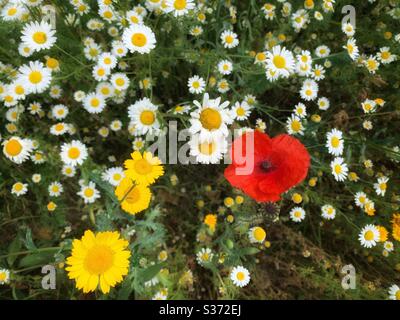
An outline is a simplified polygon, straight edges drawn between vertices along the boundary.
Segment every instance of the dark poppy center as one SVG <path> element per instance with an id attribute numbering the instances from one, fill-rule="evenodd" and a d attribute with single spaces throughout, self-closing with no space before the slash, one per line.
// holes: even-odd
<path id="1" fill-rule="evenodd" d="M 267 160 L 260 162 L 260 166 L 262 170 L 262 171 L 266 172 L 270 172 L 272 170 L 273 166 L 271 162 Z"/>

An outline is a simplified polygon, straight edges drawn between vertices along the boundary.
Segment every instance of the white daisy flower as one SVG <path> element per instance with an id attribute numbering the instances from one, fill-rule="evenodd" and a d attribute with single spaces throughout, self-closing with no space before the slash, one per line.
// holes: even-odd
<path id="1" fill-rule="evenodd" d="M 243 287 L 247 286 L 250 281 L 250 274 L 248 270 L 242 266 L 237 266 L 233 268 L 230 275 L 230 278 L 234 284 L 235 285 L 239 287 Z"/>
<path id="2" fill-rule="evenodd" d="M 113 186 L 118 186 L 121 181 L 125 176 L 124 171 L 122 167 L 113 167 L 104 171 L 102 175 L 102 179 L 107 182 L 111 184 Z"/>
<path id="3" fill-rule="evenodd" d="M 348 38 L 346 45 L 342 48 L 346 49 L 349 55 L 352 60 L 356 60 L 359 56 L 359 50 L 357 44 L 356 46 L 356 41 L 354 38 L 350 38 L 349 40 Z"/>
<path id="4" fill-rule="evenodd" d="M 230 110 L 227 108 L 230 102 L 226 101 L 220 105 L 221 98 L 214 99 L 210 99 L 208 93 L 206 93 L 203 98 L 203 102 L 194 101 L 193 103 L 197 108 L 191 115 L 189 132 L 193 135 L 199 133 L 199 138 L 201 142 L 206 141 L 211 141 L 215 138 L 223 136 L 224 138 L 229 134 L 227 125 L 232 123 L 233 119 Z"/>
<path id="5" fill-rule="evenodd" d="M 336 157 L 331 163 L 330 165 L 332 170 L 332 174 L 334 175 L 336 181 L 343 181 L 347 179 L 348 172 L 348 168 L 346 163 L 344 163 L 344 159 L 340 157 Z"/>
<path id="6" fill-rule="evenodd" d="M 96 87 L 96 93 L 102 95 L 104 98 L 105 99 L 112 97 L 115 91 L 115 89 L 110 83 L 106 82 L 100 82 Z"/>
<path id="7" fill-rule="evenodd" d="M 233 69 L 233 63 L 228 60 L 223 60 L 219 62 L 217 67 L 219 72 L 223 75 L 227 75 L 231 74 L 231 73 Z"/>
<path id="8" fill-rule="evenodd" d="M 32 140 L 28 139 L 21 138 L 14 136 L 2 142 L 3 148 L 3 154 L 9 159 L 15 163 L 20 164 L 27 160 L 30 156 L 30 154 L 34 148 Z"/>
<path id="9" fill-rule="evenodd" d="M 357 192 L 355 195 L 355 202 L 356 206 L 363 208 L 365 204 L 369 201 L 366 194 L 363 192 Z"/>
<path id="10" fill-rule="evenodd" d="M 59 197 L 63 191 L 64 190 L 62 184 L 56 181 L 54 182 L 52 182 L 48 187 L 48 191 L 50 196 L 55 197 Z"/>
<path id="11" fill-rule="evenodd" d="M 330 49 L 325 45 L 320 45 L 322 46 L 318 46 L 315 50 L 315 54 L 320 58 L 324 58 L 330 55 Z"/>
<path id="12" fill-rule="evenodd" d="M 372 113 L 376 111 L 377 104 L 376 103 L 374 100 L 367 99 L 361 104 L 363 109 L 364 113 L 369 114 L 367 113 Z"/>
<path id="13" fill-rule="evenodd" d="M 221 79 L 217 84 L 218 92 L 223 93 L 229 92 L 230 88 L 228 81 L 224 79 Z"/>
<path id="14" fill-rule="evenodd" d="M 134 10 L 130 10 L 126 12 L 126 17 L 127 21 L 131 24 L 143 24 L 143 17 L 135 11 Z"/>
<path id="15" fill-rule="evenodd" d="M 398 285 L 394 284 L 389 288 L 389 299 L 392 300 L 400 300 L 400 287 Z"/>
<path id="16" fill-rule="evenodd" d="M 300 93 L 301 98 L 307 101 L 311 101 L 316 99 L 318 95 L 318 85 L 315 81 L 310 79 L 306 79 L 303 83 Z"/>
<path id="17" fill-rule="evenodd" d="M 125 57 L 128 51 L 128 50 L 125 46 L 123 42 L 118 40 L 114 40 L 112 43 L 112 49 L 111 51 L 114 56 L 120 58 Z"/>
<path id="18" fill-rule="evenodd" d="M 159 132 L 160 126 L 159 122 L 157 118 L 157 113 L 158 107 L 153 104 L 148 98 L 144 98 L 131 105 L 128 109 L 128 115 L 135 127 L 137 135 L 143 135 L 148 133 L 151 134 Z"/>
<path id="19" fill-rule="evenodd" d="M 299 135 L 303 135 L 304 129 L 301 119 L 302 118 L 300 118 L 294 114 L 293 114 L 287 119 L 286 126 L 287 132 L 292 135 L 299 134 Z"/>
<path id="20" fill-rule="evenodd" d="M 141 54 L 148 53 L 155 48 L 156 40 L 155 36 L 152 30 L 148 27 L 144 25 L 135 24 L 130 26 L 130 27 L 125 29 L 122 36 L 122 39 L 127 49 L 129 49 L 131 53 L 138 52 Z"/>
<path id="21" fill-rule="evenodd" d="M 300 207 L 294 207 L 289 213 L 289 215 L 292 221 L 295 222 L 300 222 L 304 220 L 306 214 L 304 209 Z"/>
<path id="22" fill-rule="evenodd" d="M 295 106 L 293 113 L 300 118 L 305 118 L 307 114 L 306 106 L 302 103 L 301 102 L 296 105 Z"/>
<path id="23" fill-rule="evenodd" d="M 120 130 L 121 130 L 122 126 L 122 122 L 119 120 L 113 120 L 110 124 L 110 129 L 115 132 L 116 132 Z"/>
<path id="24" fill-rule="evenodd" d="M 27 23 L 24 27 L 22 31 L 21 41 L 35 51 L 39 51 L 45 49 L 49 49 L 53 46 L 56 41 L 55 35 L 56 31 L 52 29 L 51 25 L 47 22 L 43 21 L 39 23 L 37 22 L 33 22 Z"/>
<path id="25" fill-rule="evenodd" d="M 384 64 L 388 64 L 396 60 L 397 58 L 397 56 L 391 53 L 389 47 L 382 47 L 378 53 L 377 52 L 377 57 L 380 62 Z"/>
<path id="26" fill-rule="evenodd" d="M 65 143 L 61 145 L 61 151 L 60 156 L 63 163 L 67 165 L 74 166 L 80 165 L 87 159 L 88 155 L 87 147 L 84 144 L 77 140 L 73 140 L 73 141 L 69 143 Z"/>
<path id="27" fill-rule="evenodd" d="M 388 177 L 383 176 L 378 178 L 377 183 L 374 183 L 374 188 L 377 194 L 377 195 L 384 196 L 386 192 L 387 188 L 387 183 L 389 179 Z"/>
<path id="28" fill-rule="evenodd" d="M 122 73 L 116 73 L 112 75 L 110 80 L 111 84 L 115 87 L 115 89 L 122 91 L 127 89 L 129 87 L 130 81 L 126 74 Z"/>
<path id="29" fill-rule="evenodd" d="M 338 156 L 342 155 L 344 147 L 343 135 L 341 131 L 336 129 L 332 129 L 331 131 L 327 133 L 327 137 L 326 146 L 328 148 L 328 152 L 334 156 Z"/>
<path id="30" fill-rule="evenodd" d="M 28 184 L 26 184 L 19 182 L 17 182 L 13 184 L 11 191 L 12 194 L 14 194 L 19 197 L 20 196 L 26 194 L 28 191 L 28 187 L 27 189 Z"/>
<path id="31" fill-rule="evenodd" d="M 245 101 L 241 101 L 243 102 L 236 102 L 232 109 L 232 113 L 234 118 L 239 121 L 245 120 L 250 116 L 252 107 Z"/>
<path id="32" fill-rule="evenodd" d="M 364 62 L 364 64 L 368 70 L 371 74 L 375 74 L 376 72 L 379 68 L 380 64 L 375 56 L 371 55 L 371 56 L 367 58 Z"/>
<path id="33" fill-rule="evenodd" d="M 330 105 L 330 101 L 325 97 L 322 97 L 317 100 L 317 103 L 320 110 L 324 110 L 324 111 L 329 109 Z"/>
<path id="34" fill-rule="evenodd" d="M 4 21 L 15 21 L 20 19 L 23 15 L 27 13 L 26 9 L 15 1 L 11 2 L 10 2 L 5 6 L 4 6 L 1 12 L 1 16 Z"/>
<path id="35" fill-rule="evenodd" d="M 194 76 L 188 79 L 188 82 L 189 92 L 193 94 L 199 94 L 204 92 L 206 84 L 203 78 L 197 75 Z"/>
<path id="36" fill-rule="evenodd" d="M 22 65 L 19 69 L 19 74 L 18 78 L 22 80 L 27 88 L 31 93 L 41 93 L 45 91 L 49 86 L 52 78 L 51 75 L 51 70 L 44 66 L 42 62 L 36 61 L 30 61 L 28 65 Z"/>
<path id="37" fill-rule="evenodd" d="M 362 246 L 368 248 L 374 247 L 380 239 L 380 235 L 379 230 L 376 226 L 369 224 L 364 227 L 359 234 L 359 238 L 358 238 Z"/>
<path id="38" fill-rule="evenodd" d="M 213 258 L 214 254 L 213 254 L 211 249 L 209 248 L 202 248 L 196 255 L 196 259 L 199 264 L 203 266 L 203 265 L 211 262 Z"/>
<path id="39" fill-rule="evenodd" d="M 279 45 L 273 47 L 271 52 L 267 52 L 267 57 L 266 64 L 267 68 L 273 71 L 278 77 L 280 76 L 286 78 L 294 72 L 295 63 L 294 58 L 292 53 L 284 47 Z"/>
<path id="40" fill-rule="evenodd" d="M 9 283 L 10 278 L 10 274 L 9 270 L 2 268 L 0 270 L 0 285 L 3 285 Z"/>
<path id="41" fill-rule="evenodd" d="M 96 81 L 106 81 L 111 73 L 111 69 L 105 67 L 101 65 L 96 65 L 93 67 L 92 74 L 92 75 Z"/>
<path id="42" fill-rule="evenodd" d="M 334 207 L 333 206 L 328 204 L 329 205 L 326 205 L 322 206 L 321 210 L 322 214 L 321 214 L 323 218 L 328 220 L 332 220 L 334 219 L 336 215 L 336 211 Z"/>
<path id="43" fill-rule="evenodd" d="M 62 104 L 59 104 L 52 107 L 51 113 L 54 118 L 58 120 L 62 120 L 66 118 L 69 112 L 69 111 L 68 107 Z"/>
<path id="44" fill-rule="evenodd" d="M 226 31 L 223 31 L 220 37 L 222 44 L 225 48 L 233 48 L 237 46 L 238 46 L 239 42 L 237 34 L 232 31 L 228 30 L 224 30 Z"/>
<path id="45" fill-rule="evenodd" d="M 258 227 L 253 227 L 249 229 L 248 234 L 249 239 L 251 243 L 263 243 L 266 237 L 266 233 L 264 229 L 261 227 L 260 227 L 256 226 Z"/>
<path id="46" fill-rule="evenodd" d="M 18 47 L 18 51 L 21 56 L 26 58 L 29 57 L 33 54 L 34 50 L 32 50 L 28 44 L 24 43 L 20 43 Z"/>
<path id="47" fill-rule="evenodd" d="M 315 65 L 312 71 L 312 76 L 315 80 L 320 81 L 318 80 L 323 80 L 325 77 L 325 70 L 323 66 L 319 65 Z"/>
<path id="48" fill-rule="evenodd" d="M 66 165 L 64 165 L 61 171 L 64 176 L 69 177 L 74 177 L 76 173 L 76 170 L 74 166 Z"/>
<path id="49" fill-rule="evenodd" d="M 106 104 L 105 100 L 103 96 L 97 93 L 93 92 L 94 93 L 88 93 L 83 100 L 83 105 L 84 109 L 91 113 L 95 114 L 100 113 L 105 109 Z"/>
<path id="50" fill-rule="evenodd" d="M 98 65 L 106 69 L 113 69 L 116 67 L 117 63 L 117 58 L 112 54 L 108 52 L 107 52 L 100 54 L 98 57 L 98 62 L 97 60 Z"/>
<path id="51" fill-rule="evenodd" d="M 192 136 L 189 142 L 190 150 L 190 155 L 196 158 L 196 162 L 204 164 L 216 164 L 220 162 L 227 150 L 228 145 L 225 137 L 216 137 L 208 141 L 199 142 L 199 137 L 197 134 Z"/>
<path id="52" fill-rule="evenodd" d="M 347 22 L 348 23 L 343 23 L 342 26 L 342 31 L 349 37 L 350 37 L 354 36 L 355 32 L 355 28 L 354 27 L 351 23 Z"/>
<path id="53" fill-rule="evenodd" d="M 195 7 L 193 0 L 166 0 L 166 8 L 163 10 L 167 13 L 168 13 L 172 12 L 175 17 L 181 16 L 187 14 L 189 10 L 193 10 Z"/>
<path id="54" fill-rule="evenodd" d="M 90 181 L 86 186 L 86 184 L 82 184 L 81 187 L 81 189 L 77 194 L 83 198 L 85 204 L 90 204 L 95 202 L 96 200 L 97 199 L 101 197 L 100 194 L 100 193 L 96 188 L 96 187 L 95 183 Z"/>
<path id="55" fill-rule="evenodd" d="M 50 127 L 50 132 L 51 134 L 56 136 L 60 136 L 68 132 L 69 128 L 68 124 L 64 123 L 65 122 L 60 122 L 56 124 L 55 124 Z"/>
<path id="56" fill-rule="evenodd" d="M 394 246 L 393 242 L 389 241 L 385 241 L 383 245 L 384 249 L 389 252 L 392 252 L 394 250 Z"/>

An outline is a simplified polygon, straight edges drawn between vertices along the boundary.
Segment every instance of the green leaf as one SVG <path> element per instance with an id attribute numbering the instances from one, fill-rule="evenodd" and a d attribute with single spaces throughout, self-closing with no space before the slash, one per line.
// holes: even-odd
<path id="1" fill-rule="evenodd" d="M 156 276 L 160 271 L 161 270 L 163 265 L 161 264 L 155 264 L 139 272 L 139 278 L 144 282 L 146 282 L 150 280 Z"/>
<path id="2" fill-rule="evenodd" d="M 20 268 L 26 268 L 34 266 L 46 265 L 54 260 L 54 254 L 52 253 L 45 252 L 41 253 L 37 253 L 26 256 L 20 260 L 19 265 Z"/>
<path id="3" fill-rule="evenodd" d="M 9 254 L 12 254 L 16 252 L 20 251 L 20 250 L 22 246 L 22 242 L 18 233 L 16 236 L 9 246 L 8 251 Z M 17 255 L 10 255 L 9 257 L 8 255 L 7 261 L 9 266 L 12 267 L 17 257 Z"/>

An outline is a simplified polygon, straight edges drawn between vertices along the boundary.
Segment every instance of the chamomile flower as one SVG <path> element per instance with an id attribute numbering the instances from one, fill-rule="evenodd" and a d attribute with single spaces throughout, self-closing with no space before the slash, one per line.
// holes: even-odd
<path id="1" fill-rule="evenodd" d="M 253 227 L 249 229 L 248 234 L 249 239 L 251 243 L 263 243 L 266 237 L 266 233 L 264 229 L 261 227 L 260 227 L 256 226 L 258 227 Z"/>
<path id="2" fill-rule="evenodd" d="M 304 209 L 300 207 L 294 207 L 289 213 L 289 215 L 292 221 L 295 222 L 300 222 L 304 220 L 306 214 Z"/>
<path id="3" fill-rule="evenodd" d="M 321 210 L 322 214 L 321 214 L 323 218 L 328 220 L 332 220 L 334 219 L 336 215 L 336 211 L 334 207 L 333 206 L 328 204 L 329 205 L 326 205 L 322 206 Z"/>
<path id="4" fill-rule="evenodd" d="M 22 138 L 14 136 L 2 142 L 3 148 L 3 153 L 6 157 L 12 161 L 17 164 L 21 164 L 29 158 L 31 153 L 34 149 L 32 140 L 26 138 Z"/>
<path id="5" fill-rule="evenodd" d="M 359 50 L 357 45 L 356 44 L 356 40 L 353 38 L 349 38 L 351 39 L 348 39 L 346 44 L 344 47 L 347 51 L 349 55 L 352 60 L 356 60 L 359 56 Z"/>
<path id="6" fill-rule="evenodd" d="M 394 284 L 389 288 L 389 299 L 392 300 L 400 300 L 400 287 L 398 285 Z"/>
<path id="7" fill-rule="evenodd" d="M 103 172 L 102 177 L 103 180 L 108 182 L 109 183 L 113 186 L 118 186 L 119 184 L 125 176 L 124 171 L 122 167 L 112 167 Z"/>
<path id="8" fill-rule="evenodd" d="M 320 58 L 324 58 L 328 56 L 329 56 L 330 52 L 330 50 L 327 46 L 323 45 L 320 46 L 315 49 L 315 54 Z"/>
<path id="9" fill-rule="evenodd" d="M 303 135 L 304 129 L 301 119 L 301 118 L 294 114 L 292 114 L 291 117 L 288 118 L 286 124 L 286 128 L 288 133 L 294 135 L 296 134 Z"/>
<path id="10" fill-rule="evenodd" d="M 240 121 L 245 120 L 250 116 L 252 107 L 245 101 L 241 101 L 243 102 L 236 102 L 233 107 L 232 110 L 233 116 L 235 119 Z"/>
<path id="11" fill-rule="evenodd" d="M 62 120 L 66 118 L 69 112 L 69 111 L 68 107 L 62 104 L 59 104 L 52 107 L 51 113 L 54 118 L 58 120 Z"/>
<path id="12" fill-rule="evenodd" d="M 190 11 L 188 10 L 193 10 L 195 7 L 193 0 L 166 0 L 166 8 L 163 10 L 168 13 L 172 12 L 175 17 L 185 15 Z"/>
<path id="13" fill-rule="evenodd" d="M 259 64 L 263 65 L 266 61 L 267 57 L 267 52 L 258 52 L 255 56 L 254 64 L 255 62 L 255 64 Z"/>
<path id="14" fill-rule="evenodd" d="M 379 61 L 383 64 L 388 64 L 396 60 L 396 55 L 392 54 L 389 47 L 382 47 L 378 53 L 377 52 L 377 57 Z"/>
<path id="15" fill-rule="evenodd" d="M 40 62 L 35 60 L 34 62 L 30 61 L 28 65 L 24 65 L 19 68 L 19 79 L 21 79 L 28 90 L 32 93 L 41 93 L 45 91 L 49 86 L 52 78 L 51 75 L 51 71 Z"/>
<path id="16" fill-rule="evenodd" d="M 118 40 L 119 41 L 113 41 L 112 44 L 112 51 L 111 51 L 114 56 L 120 58 L 125 57 L 128 51 L 123 42 Z"/>
<path id="17" fill-rule="evenodd" d="M 111 83 L 115 88 L 116 89 L 120 91 L 126 90 L 129 86 L 130 82 L 129 78 L 123 73 L 116 73 L 112 75 L 110 81 Z"/>
<path id="18" fill-rule="evenodd" d="M 226 31 L 223 31 L 220 37 L 222 44 L 225 48 L 229 48 L 230 49 L 235 47 L 238 46 L 239 42 L 237 34 L 232 31 L 228 30 L 224 30 Z"/>
<path id="19" fill-rule="evenodd" d="M 300 118 L 305 118 L 307 114 L 306 107 L 303 103 L 302 104 L 301 102 L 296 105 L 295 106 L 294 110 L 294 114 Z"/>
<path id="20" fill-rule="evenodd" d="M 306 79 L 303 83 L 300 93 L 301 98 L 307 101 L 311 101 L 316 99 L 318 94 L 318 85 L 315 81 L 310 79 Z"/>
<path id="21" fill-rule="evenodd" d="M 189 31 L 190 35 L 197 37 L 201 35 L 203 32 L 203 28 L 200 26 L 193 26 Z"/>
<path id="22" fill-rule="evenodd" d="M 2 19 L 5 21 L 12 21 L 19 20 L 25 13 L 26 15 L 26 9 L 15 1 L 11 1 L 13 2 L 10 2 L 2 8 L 1 15 Z"/>
<path id="23" fill-rule="evenodd" d="M 227 75 L 231 74 L 231 73 L 233 69 L 233 63 L 228 60 L 223 60 L 219 62 L 217 67 L 220 74 L 221 73 L 223 75 Z"/>
<path id="24" fill-rule="evenodd" d="M 273 47 L 271 52 L 267 52 L 266 66 L 267 70 L 271 70 L 277 77 L 282 77 L 287 78 L 294 71 L 295 63 L 294 58 L 292 53 L 284 47 L 278 46 Z"/>
<path id="25" fill-rule="evenodd" d="M 106 52 L 101 54 L 100 54 L 98 58 L 98 65 L 106 69 L 113 69 L 116 67 L 117 63 L 117 58 L 112 54 L 108 52 Z"/>
<path id="26" fill-rule="evenodd" d="M 374 100 L 366 99 L 361 105 L 364 112 L 364 113 L 369 114 L 367 113 L 372 113 L 376 111 L 376 107 L 377 105 L 375 101 Z"/>
<path id="27" fill-rule="evenodd" d="M 340 157 L 336 157 L 330 164 L 332 170 L 332 174 L 333 174 L 336 181 L 342 181 L 346 180 L 348 173 L 348 169 L 347 165 L 344 161 L 344 159 Z"/>
<path id="28" fill-rule="evenodd" d="M 9 283 L 10 279 L 10 274 L 9 270 L 2 268 L 0 270 L 0 285 L 3 285 Z"/>
<path id="29" fill-rule="evenodd" d="M 139 137 L 137 138 L 135 138 L 132 144 L 134 151 L 138 151 L 142 150 L 145 145 L 145 143 L 143 139 Z"/>
<path id="30" fill-rule="evenodd" d="M 323 66 L 319 65 L 315 65 L 312 71 L 312 76 L 315 80 L 320 81 L 318 80 L 323 80 L 325 77 L 325 70 Z"/>
<path id="31" fill-rule="evenodd" d="M 374 184 L 374 188 L 377 194 L 377 195 L 384 196 L 386 192 L 387 188 L 387 183 L 389 179 L 388 177 L 383 176 L 378 178 L 377 183 Z"/>
<path id="32" fill-rule="evenodd" d="M 142 24 L 143 22 L 143 17 L 135 11 L 134 10 L 130 10 L 126 12 L 126 20 L 131 24 Z"/>
<path id="33" fill-rule="evenodd" d="M 121 121 L 117 119 L 118 120 L 113 120 L 110 124 L 110 129 L 115 132 L 119 131 L 119 129 L 120 131 L 122 127 L 122 123 Z"/>
<path id="34" fill-rule="evenodd" d="M 96 81 L 106 81 L 111 73 L 111 69 L 105 67 L 101 65 L 98 65 L 94 66 L 92 71 L 92 75 Z"/>
<path id="35" fill-rule="evenodd" d="M 56 197 L 60 196 L 64 189 L 63 188 L 62 184 L 56 181 L 54 182 L 52 182 L 48 187 L 48 191 L 50 196 L 55 197 Z"/>
<path id="36" fill-rule="evenodd" d="M 94 93 L 88 93 L 83 100 L 83 105 L 84 109 L 93 114 L 101 113 L 104 109 L 106 105 L 106 104 L 105 100 L 103 96 L 97 93 L 93 92 Z"/>
<path id="37" fill-rule="evenodd" d="M 218 92 L 223 93 L 229 92 L 230 88 L 228 81 L 224 79 L 223 79 L 221 80 L 217 83 L 217 88 Z"/>
<path id="38" fill-rule="evenodd" d="M 199 264 L 203 266 L 211 262 L 214 256 L 214 255 L 211 249 L 209 248 L 202 248 L 196 255 L 196 259 Z"/>
<path id="39" fill-rule="evenodd" d="M 392 252 L 394 250 L 394 246 L 393 242 L 389 241 L 385 241 L 383 245 L 384 249 L 389 252 Z"/>
<path id="40" fill-rule="evenodd" d="M 147 98 L 143 98 L 132 105 L 128 109 L 128 115 L 136 129 L 137 135 L 144 134 L 148 134 L 158 133 L 160 126 L 159 122 L 157 118 L 157 112 L 158 108 Z"/>
<path id="41" fill-rule="evenodd" d="M 56 136 L 60 136 L 66 133 L 66 131 L 67 133 L 69 128 L 67 124 L 63 122 L 58 122 L 60 123 L 55 124 L 50 127 L 50 132 L 51 134 Z"/>
<path id="42" fill-rule="evenodd" d="M 351 23 L 347 22 L 348 23 L 343 23 L 342 26 L 342 31 L 349 37 L 353 37 L 355 33 L 355 29 L 353 25 Z"/>
<path id="43" fill-rule="evenodd" d="M 96 87 L 96 93 L 100 94 L 101 95 L 106 99 L 112 97 L 114 93 L 115 89 L 110 83 L 106 82 L 100 82 Z"/>
<path id="44" fill-rule="evenodd" d="M 73 141 L 69 143 L 65 143 L 61 145 L 61 151 L 60 156 L 63 163 L 67 165 L 74 166 L 80 165 L 87 159 L 88 155 L 87 147 L 84 144 L 77 140 L 73 140 Z"/>
<path id="45" fill-rule="evenodd" d="M 134 24 L 124 30 L 122 37 L 122 39 L 127 49 L 132 53 L 137 52 L 141 54 L 148 53 L 155 48 L 156 40 L 155 36 L 152 30 L 148 27 L 144 25 Z"/>
<path id="46" fill-rule="evenodd" d="M 18 47 L 18 51 L 20 55 L 26 58 L 31 56 L 33 54 L 34 50 L 31 49 L 28 44 L 22 43 L 20 43 Z"/>
<path id="47" fill-rule="evenodd" d="M 51 25 L 47 22 L 43 21 L 39 23 L 35 22 L 27 23 L 24 27 L 22 31 L 21 41 L 35 51 L 39 51 L 45 49 L 49 49 L 53 46 L 56 41 L 55 35 L 56 31 L 52 29 Z"/>
<path id="48" fill-rule="evenodd" d="M 195 101 L 193 103 L 198 109 L 191 113 L 190 126 L 189 130 L 193 135 L 199 133 L 199 139 L 201 142 L 206 141 L 211 141 L 215 138 L 223 136 L 228 136 L 228 129 L 227 125 L 232 123 L 233 119 L 230 111 L 227 108 L 230 102 L 226 101 L 220 105 L 221 99 L 222 98 L 210 99 L 208 93 L 205 93 L 202 103 Z"/>
<path id="49" fill-rule="evenodd" d="M 83 198 L 85 204 L 90 204 L 95 202 L 96 200 L 97 199 L 101 197 L 100 194 L 100 193 L 96 188 L 96 186 L 94 182 L 89 181 L 89 183 L 87 184 L 82 184 L 81 187 L 80 191 L 77 194 Z"/>
<path id="50" fill-rule="evenodd" d="M 12 194 L 14 194 L 19 197 L 20 196 L 26 194 L 28 191 L 28 187 L 27 189 L 28 184 L 19 182 L 17 182 L 13 184 L 11 191 Z"/>
<path id="51" fill-rule="evenodd" d="M 328 148 L 328 152 L 334 156 L 338 156 L 342 155 L 344 147 L 343 136 L 342 132 L 336 129 L 332 129 L 331 131 L 327 133 L 327 137 L 326 146 Z"/>
<path id="52" fill-rule="evenodd" d="M 371 55 L 371 56 L 367 58 L 364 62 L 364 64 L 368 70 L 371 74 L 375 74 L 376 72 L 379 68 L 380 63 L 378 61 L 376 57 Z"/>
<path id="53" fill-rule="evenodd" d="M 248 270 L 242 266 L 237 266 L 233 268 L 230 274 L 230 278 L 234 284 L 235 285 L 239 287 L 243 287 L 247 286 L 250 281 L 250 274 Z"/>
<path id="54" fill-rule="evenodd" d="M 227 151 L 227 142 L 225 137 L 216 137 L 210 140 L 205 141 L 201 142 L 199 141 L 199 137 L 197 134 L 192 136 L 189 142 L 190 150 L 190 155 L 196 158 L 196 162 L 204 164 L 216 164 L 220 162 L 224 155 Z"/>
<path id="55" fill-rule="evenodd" d="M 64 176 L 69 177 L 74 177 L 76 173 L 76 170 L 74 166 L 66 165 L 64 165 L 61 171 Z"/>
<path id="56" fill-rule="evenodd" d="M 199 94 L 204 92 L 206 84 L 203 78 L 196 75 L 188 79 L 188 82 L 189 92 L 193 94 Z"/>
<path id="57" fill-rule="evenodd" d="M 320 110 L 324 110 L 324 111 L 329 109 L 330 105 L 330 104 L 329 100 L 325 97 L 322 97 L 317 100 L 317 103 Z"/>
<path id="58" fill-rule="evenodd" d="M 376 226 L 369 224 L 364 227 L 359 234 L 358 238 L 362 246 L 367 248 L 371 248 L 375 246 L 380 239 L 380 235 L 379 230 Z"/>

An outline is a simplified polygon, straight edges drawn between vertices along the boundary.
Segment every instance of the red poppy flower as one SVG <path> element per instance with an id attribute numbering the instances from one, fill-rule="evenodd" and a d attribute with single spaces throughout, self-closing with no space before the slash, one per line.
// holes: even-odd
<path id="1" fill-rule="evenodd" d="M 261 202 L 265 202 L 269 201 L 274 202 L 280 200 L 280 195 L 304 180 L 307 175 L 310 164 L 310 157 L 308 152 L 304 145 L 297 139 L 289 135 L 283 134 L 270 139 L 269 135 L 256 131 L 244 134 L 233 142 L 231 149 L 232 164 L 227 167 L 224 174 L 226 179 L 230 182 L 232 186 L 238 188 L 257 201 Z"/>

